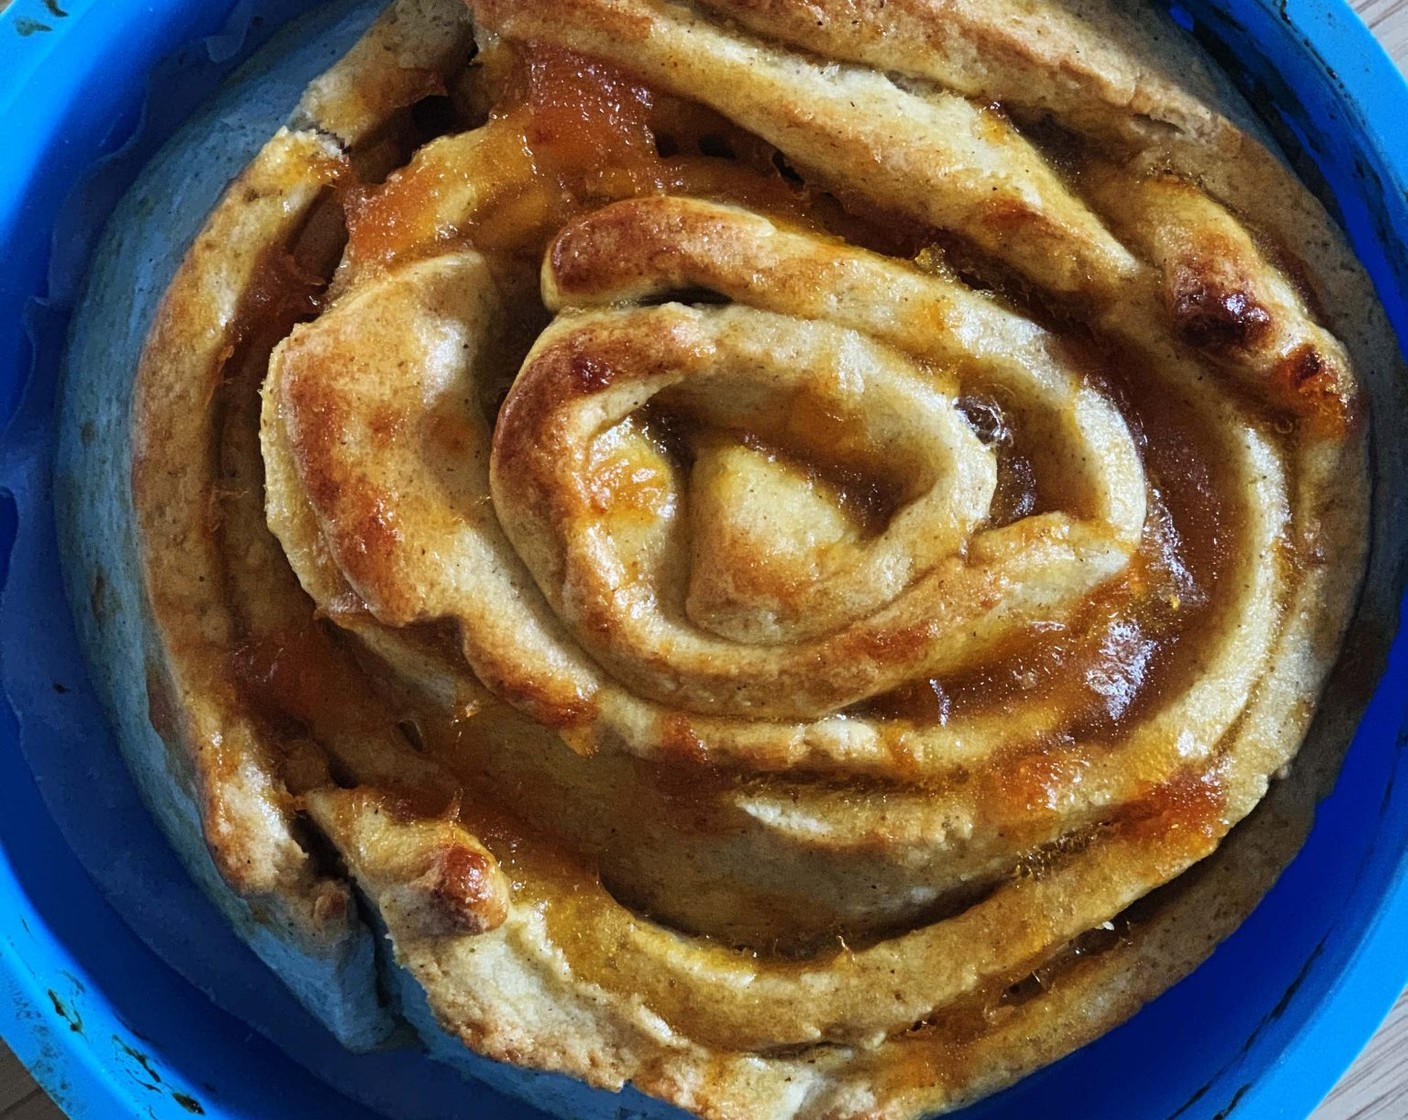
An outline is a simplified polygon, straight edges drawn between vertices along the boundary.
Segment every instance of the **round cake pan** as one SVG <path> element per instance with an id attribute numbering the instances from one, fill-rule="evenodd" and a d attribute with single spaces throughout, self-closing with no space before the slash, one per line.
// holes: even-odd
<path id="1" fill-rule="evenodd" d="M 375 11 L 375 0 L 145 0 L 139 5 L 80 0 L 0 0 L 0 409 L 0 689 L 0 1034 L 74 1120 L 186 1120 L 194 1114 L 228 1120 L 480 1120 L 539 1116 L 409 1049 L 354 1056 L 318 1027 L 225 926 L 170 852 L 126 774 L 89 681 L 62 588 L 52 501 L 55 397 L 72 315 L 80 298 L 109 218 L 166 141 L 196 116 L 223 128 L 191 176 L 220 186 L 273 130 L 303 83 L 350 44 Z M 1308 1116 L 1369 1037 L 1408 980 L 1408 631 L 1401 627 L 1333 794 L 1322 805 L 1308 844 L 1250 919 L 1199 970 L 1107 1037 L 961 1114 L 967 1120 L 1267 1120 Z M 1170 10 L 1203 41 L 1271 126 L 1302 175 L 1342 222 L 1406 346 L 1408 327 L 1408 85 L 1342 0 L 1191 0 Z M 134 317 L 151 305 L 181 244 L 182 215 L 173 212 L 171 244 L 145 247 L 131 297 Z M 268 101 L 236 113 L 234 89 L 257 77 Z"/>

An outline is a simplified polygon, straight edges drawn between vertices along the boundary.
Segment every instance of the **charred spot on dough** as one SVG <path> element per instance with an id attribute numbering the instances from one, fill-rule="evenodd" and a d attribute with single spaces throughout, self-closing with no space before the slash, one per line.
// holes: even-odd
<path id="1" fill-rule="evenodd" d="M 1277 379 L 1293 390 L 1298 392 L 1323 386 L 1334 377 L 1329 364 L 1322 353 L 1311 344 L 1305 344 L 1292 353 L 1277 368 Z"/>
<path id="2" fill-rule="evenodd" d="M 1178 335 L 1185 343 L 1201 349 L 1244 349 L 1252 347 L 1266 335 L 1271 325 L 1271 316 L 1246 287 L 1227 287 L 1196 269 L 1186 267 L 1179 270 L 1173 282 L 1171 310 Z"/>
<path id="3" fill-rule="evenodd" d="M 475 934 L 497 929 L 507 917 L 508 899 L 501 877 L 497 873 L 497 863 L 490 854 L 467 843 L 445 842 L 432 852 L 425 871 L 407 884 L 408 889 L 421 897 L 426 905 L 418 911 L 428 932 L 454 932 Z"/>
<path id="4" fill-rule="evenodd" d="M 1350 429 L 1355 419 L 1354 401 L 1346 398 L 1337 362 L 1313 343 L 1306 342 L 1277 363 L 1272 373 L 1272 384 L 1293 401 L 1297 411 L 1308 417 L 1316 431 L 1325 434 L 1342 434 Z"/>

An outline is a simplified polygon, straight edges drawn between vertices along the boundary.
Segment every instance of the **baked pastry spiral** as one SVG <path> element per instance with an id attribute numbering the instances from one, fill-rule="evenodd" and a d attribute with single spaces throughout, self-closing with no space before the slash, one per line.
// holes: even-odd
<path id="1" fill-rule="evenodd" d="M 326 931 L 351 920 L 342 876 L 303 835 L 316 828 L 379 917 L 442 1028 L 487 1057 L 643 1091 L 710 1117 L 916 1117 L 989 1092 L 1105 1030 L 1197 963 L 1266 884 L 1209 907 L 1209 877 L 1180 879 L 1251 812 L 1300 746 L 1351 613 L 1367 547 L 1365 406 L 1350 350 L 1365 329 L 1337 307 L 1359 276 L 1319 207 L 1249 132 L 1171 26 L 1101 4 L 604 0 L 398 0 L 232 187 L 173 283 L 139 377 L 135 489 L 152 610 L 169 636 L 152 703 L 194 758 L 216 864 L 248 897 L 279 898 L 288 923 Z"/>

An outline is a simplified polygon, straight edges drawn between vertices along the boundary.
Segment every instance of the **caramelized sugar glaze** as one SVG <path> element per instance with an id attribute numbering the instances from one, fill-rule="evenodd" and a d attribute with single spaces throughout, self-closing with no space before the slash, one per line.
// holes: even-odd
<path id="1" fill-rule="evenodd" d="M 165 662 L 148 668 L 153 707 L 194 752 L 208 840 L 226 877 L 246 893 L 295 897 L 296 921 L 347 922 L 342 871 L 310 855 L 309 826 L 330 840 L 448 1029 L 481 1053 L 618 1087 L 625 1080 L 706 1116 L 905 1117 L 962 1103 L 1095 1036 L 1192 965 L 1238 916 L 1211 912 L 1199 949 L 1150 964 L 1162 927 L 1129 908 L 1208 856 L 1294 754 L 1345 626 L 1365 551 L 1364 409 L 1345 347 L 1330 332 L 1298 248 L 1237 213 L 1245 191 L 1185 153 L 1228 144 L 1256 175 L 1284 176 L 1253 142 L 1173 85 L 1161 93 L 1129 44 L 1056 81 L 1015 24 L 999 32 L 957 4 L 937 39 L 935 5 L 473 1 L 470 6 L 398 2 L 231 189 L 172 287 L 140 377 L 135 483 L 153 608 L 171 634 Z"/>

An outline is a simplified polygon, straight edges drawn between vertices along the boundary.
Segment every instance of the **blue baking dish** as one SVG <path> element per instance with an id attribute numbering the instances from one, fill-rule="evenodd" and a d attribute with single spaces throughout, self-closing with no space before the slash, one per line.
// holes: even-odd
<path id="1" fill-rule="evenodd" d="M 0 841 L 0 1033 L 74 1120 L 186 1120 L 194 1114 L 225 1120 L 461 1120 L 528 1120 L 539 1115 L 407 1050 L 353 1056 L 319 1028 L 229 930 L 179 866 L 128 780 L 86 676 L 59 579 L 49 481 L 55 383 L 72 305 L 105 219 L 146 162 L 238 65 L 290 23 L 333 53 L 356 36 L 366 1 L 261 0 L 15 0 L 0 11 L 0 414 L 7 424 L 0 457 Z M 962 1114 L 968 1120 L 1267 1120 L 1307 1116 L 1368 1038 L 1408 979 L 1408 631 L 1403 629 L 1311 840 L 1256 912 L 1198 971 L 1102 1040 Z M 1408 346 L 1408 85 L 1342 0 L 1187 0 L 1173 14 L 1208 42 L 1342 221 Z"/>

